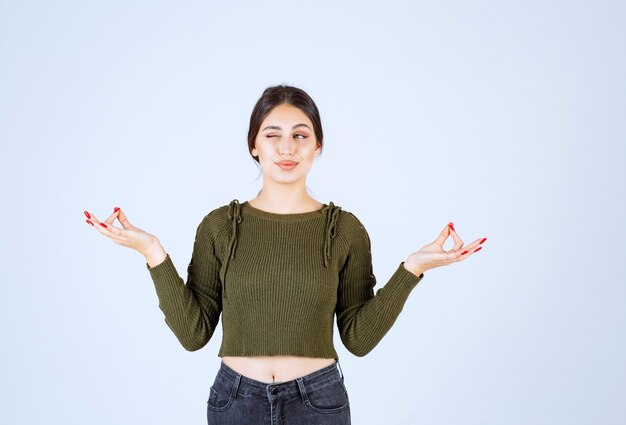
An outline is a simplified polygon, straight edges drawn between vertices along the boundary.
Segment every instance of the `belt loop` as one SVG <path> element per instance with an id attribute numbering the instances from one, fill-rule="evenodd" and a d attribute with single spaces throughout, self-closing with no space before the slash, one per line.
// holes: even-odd
<path id="1" fill-rule="evenodd" d="M 308 402 L 308 396 L 305 388 L 303 383 L 303 379 L 301 376 L 300 378 L 296 378 L 296 381 L 299 387 L 299 388 L 303 402 L 306 403 Z"/>
<path id="2" fill-rule="evenodd" d="M 344 375 L 340 365 L 339 362 L 338 358 L 336 362 L 341 375 L 341 379 L 343 380 L 344 379 Z"/>
<path id="3" fill-rule="evenodd" d="M 238 389 L 241 381 L 241 374 L 237 373 L 235 380 L 235 382 L 233 386 L 232 393 L 233 398 L 236 398 L 238 393 Z"/>

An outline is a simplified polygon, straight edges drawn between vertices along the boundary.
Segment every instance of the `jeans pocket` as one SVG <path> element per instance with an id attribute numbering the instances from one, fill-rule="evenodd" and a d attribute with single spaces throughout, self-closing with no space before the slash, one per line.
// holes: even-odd
<path id="1" fill-rule="evenodd" d="M 207 409 L 217 412 L 222 412 L 226 410 L 231 406 L 234 399 L 232 395 L 232 386 L 224 383 L 217 379 L 210 388 L 209 397 L 207 401 Z"/>
<path id="2" fill-rule="evenodd" d="M 334 413 L 342 411 L 349 408 L 349 400 L 345 385 L 342 380 L 338 379 L 320 388 L 313 390 L 306 389 L 308 399 L 305 403 L 308 408 L 319 413 Z"/>

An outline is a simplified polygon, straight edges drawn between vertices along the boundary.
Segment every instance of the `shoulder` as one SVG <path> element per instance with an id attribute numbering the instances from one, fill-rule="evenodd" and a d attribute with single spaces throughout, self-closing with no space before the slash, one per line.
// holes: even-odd
<path id="1" fill-rule="evenodd" d="M 332 202 L 329 202 L 329 207 L 325 207 L 331 209 L 338 210 L 338 223 L 342 225 L 346 230 L 356 230 L 364 228 L 364 225 L 355 212 L 350 209 L 343 206 L 336 205 Z"/>
<path id="2" fill-rule="evenodd" d="M 227 204 L 219 206 L 209 211 L 202 219 L 198 226 L 198 232 L 211 234 L 213 237 L 217 237 L 227 226 L 232 220 L 232 216 L 228 213 L 238 201 L 234 200 Z"/>
<path id="3" fill-rule="evenodd" d="M 364 228 L 364 225 L 355 213 L 351 211 L 342 208 L 340 215 L 340 220 L 342 225 L 348 229 L 355 230 L 360 228 Z"/>
<path id="4" fill-rule="evenodd" d="M 369 237 L 367 231 L 363 223 L 356 213 L 339 206 L 341 209 L 338 220 L 337 226 L 341 233 L 350 245 L 356 242 L 368 241 Z"/>

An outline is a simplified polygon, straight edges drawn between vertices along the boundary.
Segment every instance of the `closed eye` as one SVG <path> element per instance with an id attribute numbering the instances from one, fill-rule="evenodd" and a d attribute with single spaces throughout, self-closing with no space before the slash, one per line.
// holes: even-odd
<path id="1" fill-rule="evenodd" d="M 301 140 L 308 138 L 309 137 L 302 134 L 297 134 L 293 137 L 301 136 L 301 137 L 300 141 Z M 269 135 L 265 137 L 271 138 L 274 137 L 280 137 L 277 135 Z"/>

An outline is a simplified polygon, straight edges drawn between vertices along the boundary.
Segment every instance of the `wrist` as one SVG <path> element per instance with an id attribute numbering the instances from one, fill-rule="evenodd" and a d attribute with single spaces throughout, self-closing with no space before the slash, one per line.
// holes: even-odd
<path id="1" fill-rule="evenodd" d="M 167 255 L 165 250 L 158 239 L 155 238 L 153 242 L 150 246 L 143 254 L 149 267 L 152 268 L 161 263 L 166 259 Z"/>
<path id="2" fill-rule="evenodd" d="M 403 262 L 403 267 L 408 271 L 412 273 L 416 276 L 419 277 L 423 274 L 425 270 L 415 267 L 407 266 L 406 262 Z"/>

